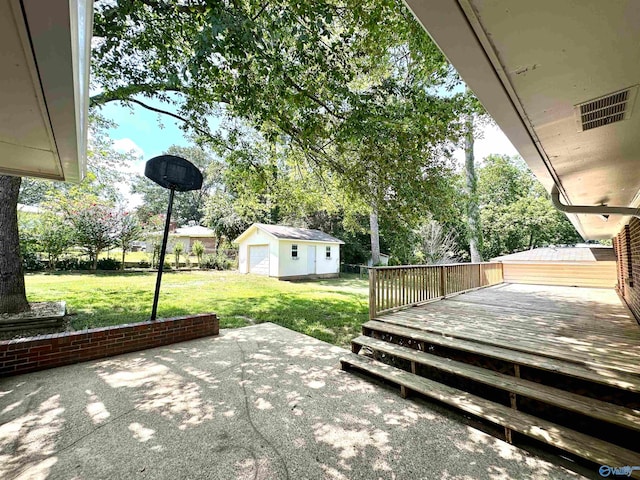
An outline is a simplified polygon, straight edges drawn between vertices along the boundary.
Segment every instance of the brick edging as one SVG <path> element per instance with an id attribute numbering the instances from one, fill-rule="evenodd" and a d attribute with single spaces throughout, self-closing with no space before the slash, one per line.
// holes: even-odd
<path id="1" fill-rule="evenodd" d="M 200 314 L 194 315 L 84 330 L 83 331 L 59 333 L 19 339 L 0 341 L 0 376 L 9 376 L 72 364 L 170 344 L 203 337 L 219 334 L 219 320 L 215 314 Z"/>

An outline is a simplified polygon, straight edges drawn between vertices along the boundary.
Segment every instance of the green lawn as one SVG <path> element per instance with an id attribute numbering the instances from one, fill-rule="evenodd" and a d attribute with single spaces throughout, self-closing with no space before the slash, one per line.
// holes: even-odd
<path id="1" fill-rule="evenodd" d="M 218 313 L 222 328 L 237 327 L 269 321 L 337 345 L 346 346 L 353 337 L 359 334 L 361 324 L 368 318 L 368 282 L 353 276 L 337 279 L 302 282 L 284 282 L 269 278 L 240 274 L 236 272 L 164 272 L 158 311 L 159 318 L 208 312 Z M 73 328 L 78 329 L 143 321 L 150 317 L 156 273 L 75 273 L 42 273 L 26 275 L 27 294 L 30 301 L 65 300 L 71 314 Z"/>

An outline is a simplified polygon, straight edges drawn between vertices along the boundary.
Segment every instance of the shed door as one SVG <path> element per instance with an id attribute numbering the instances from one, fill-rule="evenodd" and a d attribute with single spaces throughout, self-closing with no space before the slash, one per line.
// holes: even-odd
<path id="1" fill-rule="evenodd" d="M 315 245 L 311 246 L 308 246 L 308 251 L 307 262 L 308 260 L 307 274 L 315 274 L 316 272 L 316 249 Z"/>
<path id="2" fill-rule="evenodd" d="M 249 247 L 249 272 L 252 273 L 262 275 L 269 275 L 269 245 L 253 245 Z"/>

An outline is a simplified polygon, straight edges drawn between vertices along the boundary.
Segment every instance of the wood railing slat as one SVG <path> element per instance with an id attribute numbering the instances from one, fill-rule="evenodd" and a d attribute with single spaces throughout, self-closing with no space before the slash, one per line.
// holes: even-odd
<path id="1" fill-rule="evenodd" d="M 466 264 L 453 264 L 432 266 L 420 265 L 389 267 L 373 267 L 369 269 L 369 298 L 370 318 L 374 318 L 380 312 L 405 306 L 418 304 L 435 298 L 442 297 L 469 290 L 502 283 L 504 278 L 502 263 L 468 263 Z"/>

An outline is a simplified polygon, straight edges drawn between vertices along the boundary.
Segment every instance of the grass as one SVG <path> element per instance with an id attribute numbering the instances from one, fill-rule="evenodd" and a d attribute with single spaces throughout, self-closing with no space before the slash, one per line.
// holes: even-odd
<path id="1" fill-rule="evenodd" d="M 236 272 L 193 271 L 189 272 L 166 272 L 163 276 L 158 312 L 159 318 L 209 312 L 217 312 L 222 328 L 240 327 L 255 323 L 271 322 L 340 346 L 347 346 L 350 340 L 359 334 L 362 323 L 368 319 L 368 281 L 359 279 L 355 275 L 337 279 L 302 282 L 286 282 L 264 277 L 240 274 Z M 41 273 L 27 275 L 25 279 L 29 302 L 65 300 L 72 317 L 71 324 L 74 330 L 142 321 L 149 319 L 156 277 L 155 273 L 92 273 L 67 272 L 51 274 Z"/>

